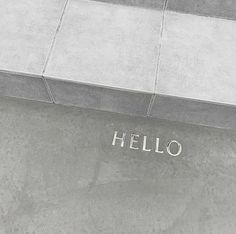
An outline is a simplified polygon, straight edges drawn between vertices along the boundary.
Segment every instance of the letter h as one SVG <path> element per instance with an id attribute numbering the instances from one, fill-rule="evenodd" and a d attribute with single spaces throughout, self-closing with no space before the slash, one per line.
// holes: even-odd
<path id="1" fill-rule="evenodd" d="M 122 137 L 118 137 L 117 134 L 118 136 L 118 131 L 115 131 L 114 133 L 113 142 L 112 140 L 112 145 L 115 146 L 117 140 L 121 141 L 121 147 L 124 147 L 126 133 L 124 133 L 123 132 Z"/>

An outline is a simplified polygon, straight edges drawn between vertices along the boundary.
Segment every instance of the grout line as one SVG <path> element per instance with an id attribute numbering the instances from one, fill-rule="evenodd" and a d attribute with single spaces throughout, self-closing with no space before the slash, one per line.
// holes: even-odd
<path id="1" fill-rule="evenodd" d="M 42 77 L 43 81 L 45 86 L 50 99 L 53 103 L 56 103 L 54 96 L 50 87 L 47 81 L 46 80 L 46 79 L 43 75 Z"/>
<path id="2" fill-rule="evenodd" d="M 154 104 L 154 102 L 156 98 L 156 94 L 153 94 L 150 100 L 149 107 L 148 105 L 147 115 L 145 116 L 149 117 L 151 113 L 152 108 Z"/>
<path id="3" fill-rule="evenodd" d="M 163 33 L 165 21 L 165 15 L 167 8 L 168 4 L 168 0 L 165 0 L 163 5 L 162 14 L 162 19 L 160 29 L 159 45 L 158 48 L 157 62 L 156 67 L 156 74 L 154 86 L 154 93 L 151 99 L 148 107 L 147 116 L 150 116 L 151 110 L 157 95 L 156 94 L 157 85 L 159 73 L 159 68 L 161 53 L 162 43 Z"/>
<path id="4" fill-rule="evenodd" d="M 156 73 L 155 85 L 154 89 L 155 87 L 154 93 L 156 93 L 157 83 L 158 82 L 159 68 L 161 55 L 162 41 L 164 28 L 165 18 L 165 14 L 167 9 L 168 1 L 169 0 L 165 0 L 163 7 L 162 21 L 161 23 L 160 32 L 159 47 L 157 60 Z"/>
<path id="5" fill-rule="evenodd" d="M 66 10 L 66 8 L 68 4 L 69 0 L 66 0 L 63 8 L 62 14 L 59 21 L 56 31 L 53 38 L 52 43 L 50 47 L 48 55 L 46 59 L 42 73 L 42 78 L 44 82 L 46 88 L 49 96 L 52 102 L 55 103 L 55 99 L 48 83 L 45 77 L 44 76 L 48 63 L 52 53 L 52 51 L 54 47 L 56 40 L 57 35 L 61 27 L 63 18 Z"/>
<path id="6" fill-rule="evenodd" d="M 50 57 L 56 40 L 56 37 L 60 29 L 64 15 L 66 8 L 68 4 L 69 0 L 66 0 L 65 4 L 63 8 L 62 14 L 60 18 L 59 23 L 58 25 L 55 33 L 53 39 L 51 46 L 49 50 L 48 57 L 47 55 L 46 61 L 44 66 L 43 71 L 42 73 L 44 74 L 46 70 L 49 60 Z"/>

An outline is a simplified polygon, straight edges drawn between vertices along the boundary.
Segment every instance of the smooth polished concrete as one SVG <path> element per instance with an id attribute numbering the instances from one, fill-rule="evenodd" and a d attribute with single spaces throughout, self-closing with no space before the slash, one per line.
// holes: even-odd
<path id="1" fill-rule="evenodd" d="M 196 234 L 231 234 L 236 232 L 236 132 L 203 127 L 180 124 L 168 121 L 150 120 L 143 118 L 133 118 L 128 116 L 35 102 L 4 98 L 0 98 L 0 218 L 0 233 L 20 234 L 25 233 L 50 234 L 67 233 L 73 234 L 88 233 L 124 233 L 187 234 L 191 233 Z M 112 147 L 113 131 L 126 132 L 128 137 L 131 133 L 148 137 L 148 147 L 152 148 L 155 138 L 160 137 L 160 148 L 165 152 L 161 154 L 130 149 L 128 138 L 123 149 L 117 144 Z M 177 157 L 170 157 L 164 148 L 170 139 L 175 139 L 182 143 L 183 149 L 182 154 Z"/>

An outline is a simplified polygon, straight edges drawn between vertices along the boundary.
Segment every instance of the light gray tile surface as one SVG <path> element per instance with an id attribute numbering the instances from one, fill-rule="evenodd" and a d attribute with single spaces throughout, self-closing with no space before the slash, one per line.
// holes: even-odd
<path id="1" fill-rule="evenodd" d="M 21 72 L 40 74 L 42 73 L 44 64 L 56 30 L 65 2 L 65 0 L 11 0 L 0 0 L 0 16 L 1 14 L 0 27 L 0 69 Z"/>
<path id="2" fill-rule="evenodd" d="M 132 234 L 143 233 L 173 234 L 186 233 L 197 233 L 231 234 L 236 232 L 236 169 L 236 132 L 173 123 L 168 121 L 156 121 L 111 114 L 26 101 L 13 100 L 0 98 L 0 140 L 1 144 L 0 151 L 0 233 L 28 233 L 47 234 L 70 233 L 128 233 Z M 170 138 L 178 139 L 183 145 L 183 154 L 179 157 L 170 157 L 165 154 L 161 156 L 152 152 L 148 153 L 129 149 L 127 141 L 124 148 L 110 146 L 114 130 L 127 132 L 127 136 L 133 133 L 144 135 L 148 135 L 148 144 L 153 144 L 152 140 L 159 135 L 161 139 L 161 146 L 163 149 Z"/>
<path id="3" fill-rule="evenodd" d="M 71 105 L 85 108 L 89 108 L 114 112 L 119 113 L 123 113 L 133 115 L 137 115 L 146 116 L 149 103 L 152 95 L 145 93 L 138 93 L 128 92 L 120 90 L 113 90 L 111 89 L 75 83 L 67 82 L 62 81 L 53 79 L 47 79 L 47 81 L 54 97 L 56 103 L 67 105 Z"/>
<path id="4" fill-rule="evenodd" d="M 110 4 L 101 2 L 81 0 L 79 1 L 71 0 L 68 5 L 60 31 L 57 36 L 56 42 L 44 76 L 54 77 L 64 80 L 68 80 L 133 90 L 153 92 L 156 74 L 159 35 L 162 16 L 162 11 Z"/>
<path id="5" fill-rule="evenodd" d="M 236 68 L 235 64 L 236 58 L 236 21 L 190 15 L 171 12 L 167 10 L 165 21 L 162 44 L 159 72 L 157 87 L 157 93 L 161 94 L 216 102 L 230 104 L 236 104 L 236 97 L 235 93 L 236 87 Z"/>
<path id="6" fill-rule="evenodd" d="M 50 102 L 50 99 L 48 94 L 44 83 L 42 78 L 29 76 L 12 74 L 4 73 L 0 72 L 0 96 L 8 96 L 22 98 L 26 99 L 42 101 L 46 102 Z"/>
<path id="7" fill-rule="evenodd" d="M 223 18 L 236 19 L 236 1 L 234 0 L 168 0 L 168 9 L 175 11 L 177 11 L 189 13 L 194 15 L 197 14 L 208 16 L 217 17 Z"/>
<path id="8" fill-rule="evenodd" d="M 180 121 L 185 123 L 189 123 L 199 125 L 209 126 L 228 129 L 232 129 L 236 130 L 236 106 L 225 105 L 221 105 L 214 103 L 210 103 L 202 102 L 195 100 L 186 99 L 168 96 L 158 95 L 155 100 L 154 104 L 152 108 L 151 115 L 152 117 L 170 120 L 175 121 Z"/>

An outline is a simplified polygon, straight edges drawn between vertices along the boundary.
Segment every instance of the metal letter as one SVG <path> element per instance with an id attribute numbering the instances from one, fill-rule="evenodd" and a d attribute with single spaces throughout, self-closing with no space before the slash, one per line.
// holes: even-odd
<path id="1" fill-rule="evenodd" d="M 138 142 L 137 139 L 134 138 L 137 137 L 138 139 L 139 135 L 133 134 L 131 134 L 130 147 L 130 149 L 138 150 L 139 149 L 137 146 L 137 148 L 133 146 L 133 144 Z"/>
<path id="2" fill-rule="evenodd" d="M 118 131 L 116 131 L 115 130 L 113 139 L 112 143 L 113 147 L 116 143 L 116 140 L 120 140 L 121 142 L 121 147 L 124 147 L 126 133 L 123 133 L 121 138 L 119 137 L 117 137 Z"/>
<path id="3" fill-rule="evenodd" d="M 174 140 L 173 140 L 169 142 L 167 146 L 167 150 L 168 154 L 175 157 L 180 155 L 182 151 L 182 146 L 178 141 Z M 173 143 L 177 144 L 178 148 L 177 154 L 176 152 L 175 154 L 171 152 L 170 148 L 172 143 Z"/>
<path id="4" fill-rule="evenodd" d="M 146 149 L 147 141 L 147 136 L 144 136 L 143 141 L 143 151 L 149 152 L 152 150 L 150 149 Z"/>
<path id="5" fill-rule="evenodd" d="M 158 153 L 164 153 L 164 152 L 159 150 L 159 145 L 160 139 L 158 138 L 156 138 L 156 147 L 155 152 Z"/>

